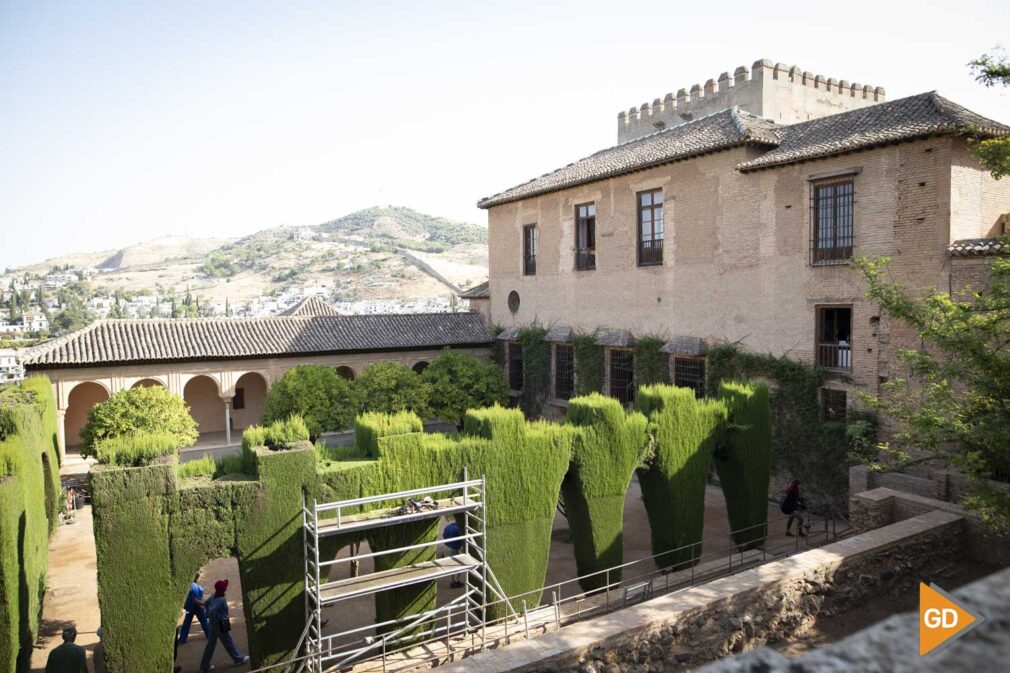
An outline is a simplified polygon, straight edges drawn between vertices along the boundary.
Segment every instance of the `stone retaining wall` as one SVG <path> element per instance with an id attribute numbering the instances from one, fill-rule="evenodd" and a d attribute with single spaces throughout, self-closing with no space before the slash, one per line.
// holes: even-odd
<path id="1" fill-rule="evenodd" d="M 871 595 L 890 590 L 908 591 L 918 577 L 959 557 L 964 545 L 963 518 L 950 512 L 932 511 L 831 544 L 702 585 L 650 600 L 645 603 L 441 667 L 441 673 L 494 673 L 534 671 L 559 671 L 583 673 L 671 673 L 784 638 L 820 615 L 833 614 L 857 607 Z"/>

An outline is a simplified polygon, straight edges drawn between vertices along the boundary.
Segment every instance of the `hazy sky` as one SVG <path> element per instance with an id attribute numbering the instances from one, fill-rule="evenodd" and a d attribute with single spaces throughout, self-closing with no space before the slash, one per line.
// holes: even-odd
<path id="1" fill-rule="evenodd" d="M 395 204 L 467 221 L 486 221 L 475 201 L 615 143 L 617 112 L 765 57 L 817 73 L 885 87 L 890 99 L 934 89 L 975 111 L 1010 123 L 1010 93 L 986 90 L 971 79 L 964 63 L 1008 38 L 1010 4 L 1005 0 L 948 2 L 763 2 L 728 0 L 717 2 L 422 2 L 50 2 L 0 0 L 0 269 L 71 252 L 121 247 L 166 234 L 231 237 L 280 224 L 316 224 L 370 205 Z"/>

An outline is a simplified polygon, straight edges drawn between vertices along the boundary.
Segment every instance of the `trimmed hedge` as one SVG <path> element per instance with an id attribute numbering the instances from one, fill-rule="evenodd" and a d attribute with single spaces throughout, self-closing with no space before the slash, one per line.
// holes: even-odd
<path id="1" fill-rule="evenodd" d="M 700 555 L 703 532 L 706 479 L 711 464 L 713 452 L 728 416 L 725 402 L 717 400 L 698 400 L 691 389 L 664 385 L 640 387 L 637 398 L 638 408 L 649 417 L 655 443 L 654 455 L 648 468 L 639 470 L 639 479 L 651 530 L 653 551 L 659 567 L 678 570 L 695 565 Z"/>
<path id="2" fill-rule="evenodd" d="M 400 412 L 393 414 L 387 414 L 368 412 L 358 416 L 355 425 L 355 446 L 371 457 L 378 457 L 379 450 L 378 441 L 380 437 L 391 435 L 419 432 L 423 432 L 423 423 L 417 415 L 411 412 Z"/>
<path id="3" fill-rule="evenodd" d="M 38 635 L 48 562 L 48 539 L 57 522 L 60 504 L 55 409 L 50 381 L 42 377 L 31 377 L 19 385 L 0 389 L 0 671 L 7 673 L 29 670 L 32 647 Z"/>
<path id="4" fill-rule="evenodd" d="M 579 577 L 623 564 L 623 517 L 625 497 L 635 469 L 639 467 L 647 449 L 646 418 L 640 413 L 626 413 L 617 400 L 595 393 L 590 396 L 570 399 L 566 419 L 580 430 L 574 437 L 571 466 L 562 483 L 562 493 L 572 536 L 577 567 Z M 588 591 L 607 584 L 606 574 L 580 580 L 581 589 Z M 620 581 L 620 570 L 610 573 L 609 581 Z"/>
<path id="5" fill-rule="evenodd" d="M 734 542 L 741 551 L 762 545 L 767 533 L 767 516 L 771 459 L 772 427 L 768 388 L 763 384 L 750 382 L 721 382 L 719 388 L 719 396 L 727 405 L 729 417 L 728 430 L 714 455 L 716 469 L 724 495 Z"/>
<path id="6" fill-rule="evenodd" d="M 604 361 L 603 350 L 597 343 L 595 334 L 580 334 L 573 337 L 573 347 L 575 374 L 575 392 L 579 395 L 588 395 L 592 393 L 601 391 L 604 378 Z"/>
<path id="7" fill-rule="evenodd" d="M 153 461 L 164 456 L 176 453 L 178 448 L 178 440 L 175 435 L 164 432 L 139 432 L 120 435 L 101 440 L 96 443 L 93 452 L 100 464 L 133 467 L 147 465 Z"/>

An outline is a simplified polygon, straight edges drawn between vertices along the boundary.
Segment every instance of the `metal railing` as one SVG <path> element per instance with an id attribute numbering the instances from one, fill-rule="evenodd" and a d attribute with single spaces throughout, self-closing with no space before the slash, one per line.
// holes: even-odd
<path id="1" fill-rule="evenodd" d="M 514 637 L 530 638 L 533 630 L 543 631 L 562 628 L 566 625 L 601 615 L 656 596 L 686 589 L 752 567 L 834 541 L 838 536 L 834 520 L 804 514 L 803 534 L 784 540 L 767 532 L 772 525 L 784 525 L 789 517 L 783 516 L 770 521 L 609 568 L 548 585 L 543 588 L 486 602 L 486 615 L 497 615 L 477 625 L 464 617 L 462 608 L 456 613 L 443 614 L 420 620 L 417 615 L 385 623 L 379 626 L 411 624 L 411 634 L 394 641 L 382 636 L 368 636 L 352 642 L 336 643 L 329 639 L 329 649 L 322 652 L 325 658 L 367 649 L 376 652 L 374 657 L 357 661 L 356 666 L 374 664 L 374 670 L 389 673 L 399 660 L 405 669 L 422 665 L 437 666 L 499 644 L 507 644 Z M 660 567 L 660 563 L 682 554 L 692 559 L 673 566 Z M 704 545 L 729 541 L 729 547 L 702 554 Z M 734 537 L 746 539 L 746 549 L 741 549 L 734 541 Z M 377 625 L 370 625 L 343 634 L 364 631 Z M 582 584 L 599 585 L 586 590 Z"/>
<path id="2" fill-rule="evenodd" d="M 851 344 L 844 342 L 836 343 L 819 343 L 817 349 L 817 364 L 822 367 L 836 369 L 851 369 L 852 365 L 852 349 Z"/>
<path id="3" fill-rule="evenodd" d="M 575 254 L 575 270 L 595 270 L 596 266 L 596 261 L 595 248 L 577 248 Z"/>
<path id="4" fill-rule="evenodd" d="M 638 241 L 638 266 L 644 266 L 663 265 L 663 255 L 664 239 L 660 239 L 642 240 Z"/>

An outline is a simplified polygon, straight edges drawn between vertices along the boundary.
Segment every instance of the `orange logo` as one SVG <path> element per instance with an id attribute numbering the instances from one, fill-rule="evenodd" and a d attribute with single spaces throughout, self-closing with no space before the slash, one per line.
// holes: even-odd
<path id="1" fill-rule="evenodd" d="M 929 586 L 920 582 L 919 591 L 919 655 L 923 656 L 935 650 L 942 649 L 983 621 L 982 617 L 974 614 L 955 603 L 952 597 L 934 584 Z"/>

